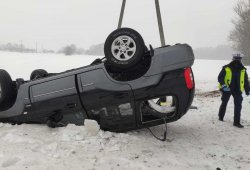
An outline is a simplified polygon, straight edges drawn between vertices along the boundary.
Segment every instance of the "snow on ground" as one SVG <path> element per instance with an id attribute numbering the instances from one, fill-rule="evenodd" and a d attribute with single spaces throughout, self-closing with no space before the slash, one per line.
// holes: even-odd
<path id="1" fill-rule="evenodd" d="M 152 137 L 149 131 L 144 129 L 125 133 L 114 133 L 101 131 L 94 121 L 88 121 L 87 125 L 83 127 L 78 127 L 74 125 L 70 125 L 62 128 L 52 129 L 42 125 L 26 125 L 14 126 L 7 124 L 0 124 L 0 169 L 4 169 L 9 170 L 16 169 L 20 170 L 25 169 L 63 169 L 131 169 L 135 170 L 154 169 L 162 169 L 181 170 L 185 169 L 196 170 L 214 170 L 217 168 L 231 170 L 239 169 L 246 170 L 250 169 L 250 117 L 249 113 L 250 107 L 250 97 L 244 96 L 244 100 L 242 114 L 242 121 L 245 126 L 245 129 L 238 129 L 232 126 L 233 116 L 233 100 L 230 101 L 225 119 L 225 122 L 219 122 L 217 116 L 218 108 L 220 104 L 220 94 L 208 92 L 217 88 L 217 83 L 216 79 L 222 65 L 226 64 L 229 61 L 219 61 L 197 60 L 193 68 L 195 73 L 197 93 L 193 103 L 198 109 L 189 111 L 185 116 L 178 121 L 168 125 L 168 134 L 166 142 L 161 142 Z M 90 63 L 94 58 L 90 56 L 73 56 L 30 54 L 4 53 L 0 52 L 0 67 L 8 70 L 13 78 L 22 77 L 28 79 L 30 73 L 33 69 L 40 68 L 44 68 L 50 72 L 59 72 L 64 70 L 83 66 Z M 154 127 L 154 130 L 163 133 L 163 126 Z"/>
<path id="2" fill-rule="evenodd" d="M 18 53 L 12 52 L 14 53 L 6 52 L 0 52 L 0 57 L 1 61 L 0 64 L 0 68 L 3 69 L 7 70 L 12 77 L 14 79 L 19 78 L 23 78 L 27 81 L 30 77 L 31 72 L 36 69 L 44 69 L 51 73 L 56 73 L 61 72 L 75 68 L 85 66 L 91 63 L 94 59 L 98 58 L 99 57 L 84 55 L 78 55 L 66 56 L 63 54 L 51 54 L 29 53 Z"/>

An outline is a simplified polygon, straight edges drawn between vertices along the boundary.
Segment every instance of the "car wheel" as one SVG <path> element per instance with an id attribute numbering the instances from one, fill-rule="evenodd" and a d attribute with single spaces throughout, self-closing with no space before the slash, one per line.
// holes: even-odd
<path id="1" fill-rule="evenodd" d="M 12 80 L 10 76 L 7 71 L 0 69 L 0 104 L 5 103 L 3 102 L 11 100 L 13 92 L 13 85 Z"/>
<path id="2" fill-rule="evenodd" d="M 38 70 L 35 70 L 31 73 L 30 80 L 35 80 L 41 78 L 47 77 L 48 76 L 48 72 L 46 70 L 40 69 L 36 69 Z"/>
<path id="3" fill-rule="evenodd" d="M 135 65 L 142 59 L 145 52 L 145 46 L 144 41 L 140 34 L 136 31 L 132 29 L 128 28 L 122 28 L 114 31 L 110 34 L 106 40 L 104 47 L 104 51 L 107 61 L 111 66 L 119 69 L 123 69 L 130 68 Z"/>

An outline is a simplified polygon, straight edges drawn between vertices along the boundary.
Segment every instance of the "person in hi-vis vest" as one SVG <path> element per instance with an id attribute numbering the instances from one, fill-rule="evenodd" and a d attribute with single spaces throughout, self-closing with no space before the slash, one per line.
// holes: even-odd
<path id="1" fill-rule="evenodd" d="M 219 110 L 219 121 L 223 121 L 225 115 L 227 104 L 229 100 L 231 95 L 233 96 L 234 100 L 234 121 L 233 125 L 239 128 L 243 128 L 244 126 L 240 123 L 242 104 L 243 99 L 242 94 L 245 90 L 245 92 L 248 97 L 249 93 L 249 85 L 247 72 L 241 61 L 243 56 L 240 54 L 236 54 L 234 55 L 233 56 L 233 61 L 229 63 L 230 64 L 224 66 L 219 74 L 218 79 L 219 83 L 219 87 L 222 93 L 222 103 Z"/>

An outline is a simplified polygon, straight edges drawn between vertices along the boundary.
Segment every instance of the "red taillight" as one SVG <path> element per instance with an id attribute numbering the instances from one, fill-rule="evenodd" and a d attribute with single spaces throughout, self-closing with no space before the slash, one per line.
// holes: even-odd
<path id="1" fill-rule="evenodd" d="M 185 79 L 187 88 L 189 89 L 193 89 L 194 87 L 194 82 L 193 75 L 191 69 L 192 68 L 186 68 L 184 72 Z"/>

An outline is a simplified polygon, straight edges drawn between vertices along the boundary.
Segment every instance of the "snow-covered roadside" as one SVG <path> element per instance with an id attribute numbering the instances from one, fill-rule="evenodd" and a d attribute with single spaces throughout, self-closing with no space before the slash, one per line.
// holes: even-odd
<path id="1" fill-rule="evenodd" d="M 12 170 L 15 169 L 21 170 L 26 169 L 34 170 L 39 169 L 58 169 L 62 170 L 75 169 L 136 169 L 140 170 L 149 169 L 162 169 L 181 170 L 185 169 L 196 170 L 214 170 L 217 168 L 232 170 L 239 169 L 246 170 L 250 169 L 250 117 L 249 113 L 250 107 L 250 97 L 245 97 L 242 113 L 242 119 L 245 129 L 238 129 L 232 126 L 233 116 L 233 100 L 230 101 L 225 119 L 225 122 L 219 122 L 217 116 L 218 108 L 220 104 L 220 95 L 206 92 L 217 89 L 217 83 L 216 78 L 222 65 L 227 64 L 228 61 L 219 61 L 197 60 L 193 68 L 196 79 L 196 87 L 199 93 L 195 98 L 193 105 L 197 106 L 199 110 L 191 110 L 182 118 L 178 121 L 168 125 L 168 134 L 166 143 L 158 141 L 145 129 L 120 134 L 100 131 L 93 121 L 84 127 L 79 127 L 72 125 L 63 128 L 51 129 L 46 126 L 40 125 L 26 125 L 14 126 L 6 124 L 0 124 L 0 169 Z M 9 71 L 14 78 L 21 77 L 28 78 L 32 70 L 38 68 L 44 68 L 51 72 L 59 72 L 69 69 L 83 66 L 90 63 L 95 58 L 86 56 L 73 56 L 70 57 L 47 55 L 38 56 L 34 61 L 33 53 L 19 60 L 20 55 L 25 54 L 0 53 L 1 62 L 0 67 Z M 163 126 L 154 128 L 154 131 L 159 131 L 163 132 Z M 71 57 L 76 57 L 73 61 Z"/>
<path id="2" fill-rule="evenodd" d="M 224 122 L 217 121 L 217 113 L 220 102 L 218 96 L 206 96 L 200 95 L 195 98 L 194 105 L 198 106 L 198 110 L 191 110 L 183 118 L 178 121 L 168 125 L 168 134 L 166 142 L 157 141 L 146 129 L 121 134 L 99 131 L 95 126 L 81 127 L 77 127 L 73 125 L 63 128 L 51 129 L 45 126 L 39 125 L 29 125 L 13 126 L 5 124 L 0 124 L 0 169 L 16 169 L 20 170 L 25 169 L 88 169 L 136 169 L 140 170 L 149 169 L 163 169 L 184 170 L 182 169 L 198 170 L 209 169 L 214 170 L 218 168 L 231 170 L 240 169 L 246 170 L 250 168 L 250 147 L 249 143 L 250 139 L 250 116 L 248 112 L 250 108 L 250 99 L 246 98 L 244 102 L 243 114 L 242 119 L 246 129 L 238 129 L 232 126 L 233 114 L 233 103 L 230 101 L 227 115 Z M 163 127 L 158 127 L 153 129 L 163 132 Z M 91 131 L 91 134 L 87 133 Z"/>

